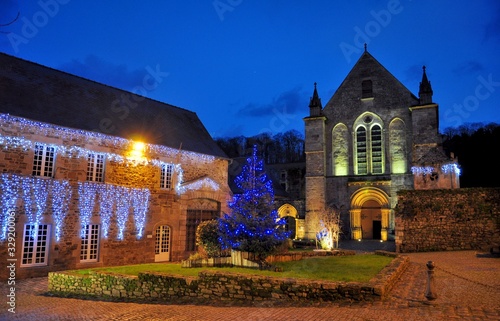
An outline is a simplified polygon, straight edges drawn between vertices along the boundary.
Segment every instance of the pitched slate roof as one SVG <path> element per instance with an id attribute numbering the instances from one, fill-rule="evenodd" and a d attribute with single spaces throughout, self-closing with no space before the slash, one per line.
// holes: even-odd
<path id="1" fill-rule="evenodd" d="M 421 157 L 416 161 L 416 164 L 422 166 L 434 164 L 439 164 L 452 163 L 455 161 L 454 160 L 447 156 L 443 149 L 442 150 L 442 146 L 435 146 L 429 150 Z"/>
<path id="2" fill-rule="evenodd" d="M 147 143 L 161 145 L 223 158 L 228 158 L 215 142 L 194 112 L 147 98 L 122 90 L 79 77 L 5 54 L 0 53 L 0 113 L 8 114 L 51 124 L 88 131 L 100 132 L 108 135 L 131 139 L 140 140 Z"/>
<path id="3" fill-rule="evenodd" d="M 352 103 L 361 99 L 361 80 L 366 79 L 373 80 L 373 94 L 380 108 L 386 109 L 389 105 L 396 105 L 404 109 L 410 106 L 418 105 L 420 100 L 377 60 L 366 50 L 358 60 L 323 109 L 326 115 L 337 109 L 350 109 L 352 107 Z M 352 110 L 348 110 L 348 113 L 358 115 L 358 113 Z M 397 97 L 397 104 L 395 104 L 394 97 Z M 351 106 L 347 108 L 344 106 Z"/>

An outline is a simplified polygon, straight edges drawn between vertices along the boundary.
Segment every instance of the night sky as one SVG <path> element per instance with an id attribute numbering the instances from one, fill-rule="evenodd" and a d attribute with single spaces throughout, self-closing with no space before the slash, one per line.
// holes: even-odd
<path id="1" fill-rule="evenodd" d="M 304 133 L 303 117 L 307 116 L 309 99 L 316 83 L 324 106 L 361 55 L 366 42 L 369 52 L 416 96 L 424 64 L 434 91 L 434 101 L 440 105 L 440 129 L 478 122 L 500 122 L 500 1 L 418 1 L 404 0 L 360 1 L 236 0 L 138 1 L 52 0 L 30 1 L 0 0 L 0 51 L 11 55 L 139 94 L 196 112 L 213 137 L 253 136 L 262 132 L 278 133 L 294 129 Z"/>

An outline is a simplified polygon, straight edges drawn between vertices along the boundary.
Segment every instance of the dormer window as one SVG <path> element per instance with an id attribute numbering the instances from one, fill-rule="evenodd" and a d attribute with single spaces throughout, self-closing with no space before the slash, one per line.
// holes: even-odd
<path id="1" fill-rule="evenodd" d="M 373 97 L 373 93 L 372 82 L 371 80 L 366 80 L 362 81 L 362 98 L 369 98 Z"/>
<path id="2" fill-rule="evenodd" d="M 172 180 L 173 164 L 168 164 L 164 163 L 161 165 L 160 182 L 160 188 L 162 189 L 166 189 L 171 190 L 172 188 Z"/>

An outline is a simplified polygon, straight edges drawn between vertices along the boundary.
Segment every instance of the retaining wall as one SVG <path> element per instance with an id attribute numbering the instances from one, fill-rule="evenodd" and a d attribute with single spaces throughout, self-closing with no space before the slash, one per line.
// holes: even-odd
<path id="1" fill-rule="evenodd" d="M 49 272 L 49 291 L 55 295 L 75 295 L 107 297 L 135 300 L 162 300 L 169 301 L 181 298 L 200 299 L 222 301 L 270 301 L 322 301 L 326 302 L 337 301 L 373 301 L 382 299 L 388 294 L 399 277 L 409 265 L 409 259 L 405 256 L 398 256 L 375 277 L 367 283 L 300 280 L 287 278 L 255 276 L 214 271 L 201 271 L 197 277 L 188 277 L 149 272 L 140 273 L 137 277 L 105 273 L 92 273 L 86 276 L 69 274 L 68 272 Z"/>
<path id="2" fill-rule="evenodd" d="M 500 188 L 465 188 L 467 189 L 402 191 L 398 192 L 398 203 L 395 214 L 396 253 L 439 251 L 466 250 L 489 250 L 500 246 Z"/>

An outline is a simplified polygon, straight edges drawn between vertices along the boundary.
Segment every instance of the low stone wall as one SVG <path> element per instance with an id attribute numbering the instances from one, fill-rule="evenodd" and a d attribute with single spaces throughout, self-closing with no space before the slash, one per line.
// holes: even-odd
<path id="1" fill-rule="evenodd" d="M 109 297 L 134 300 L 176 300 L 183 298 L 223 301 L 270 301 L 317 301 L 321 302 L 344 301 L 373 301 L 382 299 L 388 294 L 399 277 L 408 266 L 410 260 L 405 256 L 398 256 L 375 277 L 368 283 L 316 281 L 274 277 L 254 276 L 214 271 L 201 271 L 197 277 L 187 277 L 148 272 L 140 273 L 138 277 L 104 273 L 92 273 L 86 276 L 70 274 L 66 272 L 50 272 L 48 279 L 50 292 L 55 295 L 75 295 Z"/>

